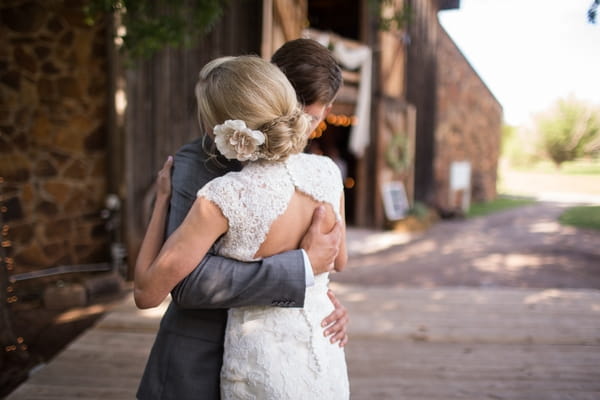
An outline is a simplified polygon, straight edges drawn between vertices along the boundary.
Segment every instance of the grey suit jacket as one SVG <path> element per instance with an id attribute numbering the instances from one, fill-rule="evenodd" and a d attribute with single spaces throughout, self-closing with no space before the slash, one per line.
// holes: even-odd
<path id="1" fill-rule="evenodd" d="M 244 263 L 210 254 L 205 257 L 197 268 L 171 292 L 172 301 L 163 317 L 137 393 L 138 399 L 171 399 L 175 400 L 198 399 L 220 399 L 219 376 L 222 363 L 224 334 L 228 308 L 249 305 L 267 305 L 287 307 L 303 307 L 305 288 L 305 271 L 301 251 L 297 250 L 270 257 L 255 263 Z M 196 197 L 197 190 L 210 180 L 241 167 L 222 158 L 211 160 L 205 148 L 212 145 L 210 139 L 205 138 L 205 147 L 202 138 L 182 147 L 175 156 L 172 179 L 173 188 L 168 221 L 167 234 L 171 234 L 181 223 Z"/>

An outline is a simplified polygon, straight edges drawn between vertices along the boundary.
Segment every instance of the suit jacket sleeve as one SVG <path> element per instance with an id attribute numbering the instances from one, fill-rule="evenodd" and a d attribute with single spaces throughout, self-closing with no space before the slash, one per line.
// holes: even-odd
<path id="1" fill-rule="evenodd" d="M 305 285 L 304 259 L 300 250 L 296 250 L 266 258 L 259 262 L 248 263 L 226 258 L 213 254 L 207 254 L 195 270 L 177 285 L 171 292 L 173 301 L 182 308 L 225 308 L 254 305 L 261 305 L 291 307 L 302 307 L 304 303 Z M 171 234 L 182 222 L 196 197 L 196 192 L 206 183 L 212 179 L 234 169 L 239 169 L 239 165 L 232 164 L 220 158 L 220 163 L 210 159 L 200 139 L 184 146 L 175 156 L 172 179 L 172 193 L 167 226 L 167 235 Z"/>

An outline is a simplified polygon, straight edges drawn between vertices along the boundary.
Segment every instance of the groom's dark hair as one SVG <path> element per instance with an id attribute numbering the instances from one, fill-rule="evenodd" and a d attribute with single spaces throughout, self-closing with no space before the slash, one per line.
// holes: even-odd
<path id="1" fill-rule="evenodd" d="M 333 101 L 342 84 L 342 76 L 340 67 L 329 50 L 318 42 L 311 39 L 300 38 L 287 42 L 274 53 L 271 59 L 284 73 L 293 86 L 302 105 L 310 105 L 316 103 L 328 104 Z"/>

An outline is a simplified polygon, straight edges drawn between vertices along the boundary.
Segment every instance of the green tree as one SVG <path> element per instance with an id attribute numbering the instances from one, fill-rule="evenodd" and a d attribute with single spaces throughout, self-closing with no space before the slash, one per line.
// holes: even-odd
<path id="1" fill-rule="evenodd" d="M 559 167 L 564 162 L 573 160 L 585 156 L 597 156 L 600 151 L 600 111 L 596 108 L 579 101 L 574 98 L 560 99 L 550 111 L 538 117 L 536 121 L 536 126 L 541 148 L 552 161 Z"/>
<path id="2" fill-rule="evenodd" d="M 528 127 L 505 125 L 502 128 L 502 140 L 501 157 L 513 167 L 520 168 L 526 168 L 531 166 L 543 159 L 544 157 L 540 150 L 534 135 Z"/>
<path id="3" fill-rule="evenodd" d="M 83 6 L 89 24 L 94 24 L 97 20 L 110 13 L 114 14 L 121 25 L 121 29 L 117 29 L 117 37 L 122 43 L 122 48 L 131 59 L 147 58 L 166 47 L 184 47 L 193 45 L 200 37 L 211 30 L 221 17 L 229 0 L 90 0 Z"/>

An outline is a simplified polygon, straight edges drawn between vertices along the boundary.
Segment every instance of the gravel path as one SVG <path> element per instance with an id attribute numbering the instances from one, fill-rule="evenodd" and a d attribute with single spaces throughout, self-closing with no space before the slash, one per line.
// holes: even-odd
<path id="1" fill-rule="evenodd" d="M 600 231 L 561 226 L 557 221 L 559 215 L 572 204 L 540 202 L 535 204 L 504 211 L 487 216 L 469 219 L 440 221 L 424 233 L 411 237 L 404 234 L 370 232 L 362 230 L 350 230 L 348 236 L 349 247 L 352 251 L 347 269 L 342 273 L 333 275 L 332 281 L 342 283 L 404 287 L 509 287 L 532 288 L 581 288 L 600 289 Z M 379 250 L 369 254 L 369 246 Z"/>

